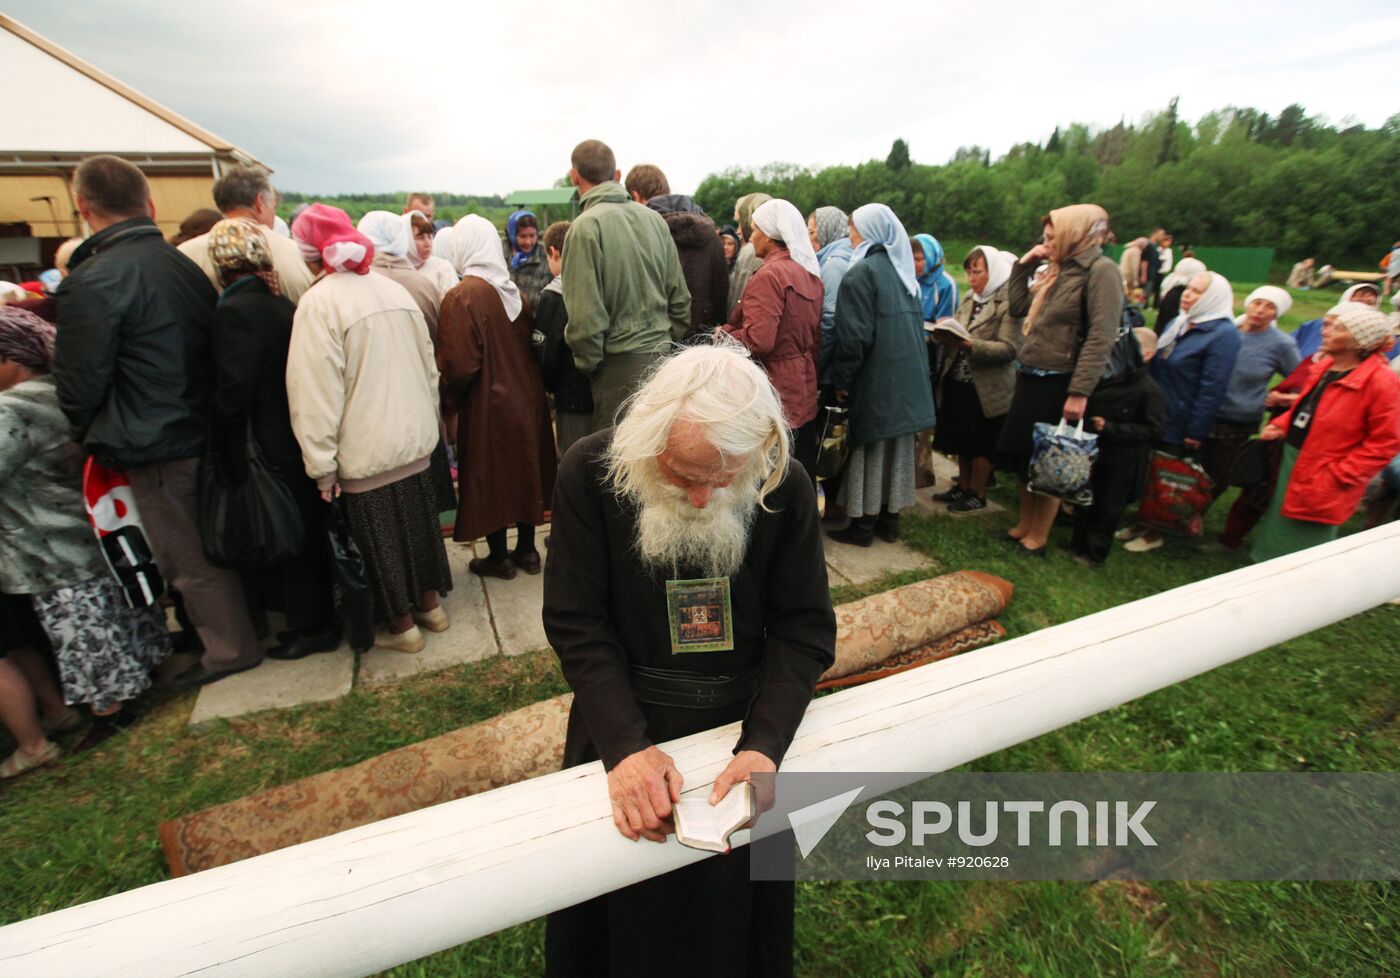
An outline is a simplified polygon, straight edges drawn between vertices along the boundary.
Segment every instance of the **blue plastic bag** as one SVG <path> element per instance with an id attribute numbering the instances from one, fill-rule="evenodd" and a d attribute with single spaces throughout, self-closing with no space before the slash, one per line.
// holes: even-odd
<path id="1" fill-rule="evenodd" d="M 1084 432 L 1082 417 L 1075 428 L 1070 428 L 1068 421 L 1062 418 L 1058 426 L 1043 422 L 1035 424 L 1032 434 L 1033 451 L 1029 466 L 1029 491 L 1060 498 L 1077 506 L 1091 505 L 1093 500 L 1091 485 L 1092 466 L 1098 454 L 1097 435 Z"/>

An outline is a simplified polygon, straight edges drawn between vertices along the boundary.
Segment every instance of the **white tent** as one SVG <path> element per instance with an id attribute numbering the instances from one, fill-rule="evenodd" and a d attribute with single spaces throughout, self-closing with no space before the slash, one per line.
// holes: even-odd
<path id="1" fill-rule="evenodd" d="M 45 110 L 34 109 L 11 115 L 0 129 L 0 224 L 27 224 L 33 238 L 64 238 L 80 232 L 70 190 L 71 174 L 82 158 L 103 152 L 121 156 L 140 166 L 150 180 L 159 223 L 168 236 L 193 209 L 212 207 L 211 185 L 225 167 L 238 164 L 267 168 L 240 149 L 120 82 L 10 18 L 0 14 L 0 91 L 42 93 Z"/>

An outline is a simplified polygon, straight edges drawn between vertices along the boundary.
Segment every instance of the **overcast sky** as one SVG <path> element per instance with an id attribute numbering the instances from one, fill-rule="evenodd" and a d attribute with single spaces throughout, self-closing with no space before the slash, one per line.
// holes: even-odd
<path id="1" fill-rule="evenodd" d="M 324 193 L 424 189 L 486 194 L 549 186 L 568 169 L 569 150 L 582 138 L 602 138 L 614 148 L 623 171 L 638 161 L 661 165 L 676 192 L 690 192 L 706 174 L 734 165 L 855 163 L 885 156 L 894 138 L 905 137 L 917 162 L 944 163 L 960 145 L 979 144 L 999 154 L 1018 142 L 1044 140 L 1056 126 L 1078 121 L 1104 126 L 1162 109 L 1175 94 L 1188 120 L 1231 103 L 1275 112 L 1295 100 L 1314 112 L 1375 126 L 1400 109 L 1392 79 L 1400 44 L 1400 5 L 1242 0 L 1228 4 L 1031 3 L 979 0 L 936 3 L 600 0 L 591 3 L 365 0 L 250 0 L 199 4 L 183 0 L 0 0 L 4 12 L 272 166 L 282 189 Z M 62 112 L 37 94 L 22 110 Z"/>

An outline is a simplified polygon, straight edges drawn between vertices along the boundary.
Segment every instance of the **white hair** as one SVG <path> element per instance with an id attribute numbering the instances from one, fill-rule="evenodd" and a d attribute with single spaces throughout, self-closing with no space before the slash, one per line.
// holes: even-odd
<path id="1" fill-rule="evenodd" d="M 789 464 L 787 429 L 779 396 L 765 373 L 738 342 L 724 336 L 706 344 L 687 347 L 661 361 L 625 405 L 622 419 L 616 426 L 607 459 L 609 481 L 620 494 L 636 497 L 654 471 L 655 461 L 665 449 L 673 426 L 682 419 L 703 428 L 707 442 L 720 453 L 724 467 L 743 466 L 737 481 L 759 485 L 758 504 L 766 509 L 766 498 L 782 482 Z"/>

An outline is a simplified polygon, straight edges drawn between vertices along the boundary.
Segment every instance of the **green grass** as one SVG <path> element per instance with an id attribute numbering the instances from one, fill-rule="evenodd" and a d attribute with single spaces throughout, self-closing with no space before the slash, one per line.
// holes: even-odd
<path id="1" fill-rule="evenodd" d="M 1400 895 L 1393 884 L 1075 883 L 890 883 L 803 883 L 797 894 L 798 973 L 808 976 L 1270 976 L 1319 975 L 1367 978 L 1400 972 Z M 166 878 L 154 828 L 160 821 L 300 777 L 347 764 L 555 694 L 566 687 L 548 653 L 473 664 L 384 689 L 358 689 L 339 701 L 186 729 L 192 696 L 161 696 L 138 726 L 99 749 L 0 789 L 0 869 L 7 884 L 0 896 L 0 923 L 13 921 Z M 1394 718 L 1400 609 L 1388 605 L 968 765 L 972 770 L 1394 770 L 1400 755 L 1400 733 Z M 1013 637 L 1240 566 L 1241 558 L 1210 543 L 1177 541 L 1148 556 L 1116 552 L 1104 570 L 1082 570 L 1059 551 L 1045 561 L 1021 559 L 995 537 L 1012 522 L 1010 512 L 966 519 L 906 519 L 907 538 L 945 569 L 977 568 L 1012 580 L 1017 594 L 1002 620 Z M 385 972 L 389 976 L 528 976 L 542 971 L 542 925 L 537 921 Z M 843 601 L 902 582 L 905 575 L 835 593 Z M 1229 498 L 1211 513 L 1218 525 Z M 993 495 L 1009 505 L 1010 489 Z M 1307 596 L 1279 594 L 1280 603 Z"/>

